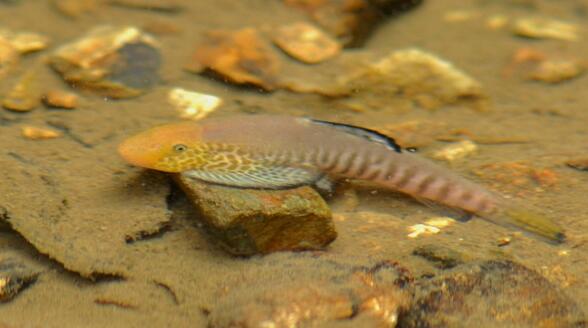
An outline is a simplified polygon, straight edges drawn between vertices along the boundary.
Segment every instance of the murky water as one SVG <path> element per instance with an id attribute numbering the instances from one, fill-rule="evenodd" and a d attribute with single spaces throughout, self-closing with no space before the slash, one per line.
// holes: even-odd
<path id="1" fill-rule="evenodd" d="M 571 160 L 588 162 L 588 100 L 586 95 L 587 5 L 584 1 L 513 0 L 425 1 L 419 6 L 385 17 L 355 48 L 337 48 L 348 36 L 332 37 L 337 10 L 299 9 L 301 1 L 118 1 L 0 0 L 0 94 L 5 108 L 0 109 L 0 301 L 0 327 L 150 326 L 279 327 L 312 326 L 471 326 L 471 322 L 489 327 L 583 327 L 588 306 L 588 243 L 588 172 L 565 164 Z M 566 242 L 556 245 L 477 218 L 464 222 L 449 220 L 445 209 L 426 206 L 406 196 L 359 182 L 342 182 L 331 195 L 324 195 L 328 208 L 312 189 L 276 192 L 216 189 L 203 185 L 188 197 L 168 175 L 127 165 L 116 152 L 121 140 L 155 125 L 183 120 L 259 113 L 298 115 L 362 126 L 390 135 L 399 143 L 496 192 L 517 199 L 555 219 L 565 230 Z M 301 21 L 331 31 L 330 42 L 306 52 L 316 58 L 319 51 L 327 52 L 321 64 L 304 64 L 273 43 L 282 26 Z M 219 230 L 201 216 L 229 217 L 255 203 L 270 220 L 249 217 L 232 230 Z M 168 97 L 177 88 L 218 98 L 197 98 L 210 107 L 189 110 Z M 337 238 L 322 250 L 271 253 L 276 250 L 314 248 L 331 241 L 330 207 Z M 324 225 L 287 216 L 311 208 Z M 241 253 L 270 253 L 248 257 L 230 255 L 231 247 L 240 247 Z M 416 62 L 403 62 L 408 49 L 419 49 Z M 447 155 L 447 147 L 457 146 L 457 155 Z M 331 1 L 345 9 L 346 1 Z M 357 24 L 369 25 L 365 16 Z M 224 197 L 229 205 L 218 205 Z"/>

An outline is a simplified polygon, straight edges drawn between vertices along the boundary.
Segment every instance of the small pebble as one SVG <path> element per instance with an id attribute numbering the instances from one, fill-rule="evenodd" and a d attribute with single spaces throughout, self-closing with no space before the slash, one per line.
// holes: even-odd
<path id="1" fill-rule="evenodd" d="M 195 120 L 202 119 L 219 107 L 222 103 L 222 99 L 215 96 L 186 90 L 181 88 L 173 88 L 168 94 L 168 101 L 178 110 L 180 118 Z"/>
<path id="2" fill-rule="evenodd" d="M 509 20 L 507 16 L 501 15 L 494 15 L 486 19 L 486 26 L 491 29 L 494 30 L 498 30 L 504 27 L 508 24 Z"/>
<path id="3" fill-rule="evenodd" d="M 9 110 L 19 112 L 27 112 L 36 108 L 40 102 L 40 96 L 36 88 L 36 76 L 33 71 L 29 71 L 23 75 L 23 76 L 5 96 L 1 103 L 3 107 Z"/>
<path id="4" fill-rule="evenodd" d="M 55 108 L 72 109 L 76 108 L 78 105 L 78 96 L 74 93 L 62 90 L 55 89 L 49 91 L 44 95 L 43 100 L 47 106 Z"/>
<path id="5" fill-rule="evenodd" d="M 424 223 L 427 225 L 439 228 L 442 228 L 447 227 L 451 225 L 456 222 L 452 218 L 446 217 L 434 217 L 429 219 Z"/>
<path id="6" fill-rule="evenodd" d="M 24 137 L 33 140 L 41 140 L 58 138 L 62 135 L 61 132 L 51 129 L 45 128 L 41 128 L 30 126 L 25 126 L 21 128 L 21 132 Z"/>
<path id="7" fill-rule="evenodd" d="M 497 245 L 500 247 L 506 246 L 510 244 L 512 240 L 512 237 L 508 236 L 506 237 L 502 237 L 498 240 Z"/>
<path id="8" fill-rule="evenodd" d="M 457 142 L 447 146 L 435 152 L 432 156 L 437 159 L 444 160 L 449 162 L 464 158 L 473 154 L 477 151 L 478 147 L 475 143 L 469 140 L 462 140 L 464 141 Z"/>
<path id="9" fill-rule="evenodd" d="M 273 38 L 273 42 L 285 52 L 294 58 L 309 64 L 319 63 L 334 57 L 340 53 L 341 49 L 340 43 L 327 34 L 309 23 L 299 22 L 278 28 Z"/>
<path id="10" fill-rule="evenodd" d="M 426 235 L 437 234 L 442 230 L 436 227 L 424 224 L 415 224 L 417 225 L 409 226 L 407 229 L 409 233 L 407 236 L 410 238 L 416 238 L 420 236 L 421 235 Z"/>
<path id="11" fill-rule="evenodd" d="M 25 264 L 15 259 L 10 258 L 0 259 L 0 302 L 6 302 L 10 301 L 15 297 L 23 290 L 32 284 L 36 282 L 39 272 L 30 268 Z"/>
<path id="12" fill-rule="evenodd" d="M 453 10 L 455 11 L 450 11 L 445 13 L 443 16 L 443 20 L 451 23 L 468 21 L 477 18 L 479 15 L 479 13 L 474 11 L 464 10 Z"/>
<path id="13" fill-rule="evenodd" d="M 569 80 L 579 76 L 585 71 L 585 67 L 579 61 L 569 60 L 561 60 L 557 61 L 553 60 L 548 60 L 542 62 L 530 77 L 534 80 L 550 83 L 557 83 Z"/>
<path id="14" fill-rule="evenodd" d="M 521 36 L 537 39 L 555 39 L 567 41 L 575 41 L 579 38 L 577 25 L 570 23 L 553 19 L 538 17 L 533 18 L 521 18 L 515 22 L 514 33 Z"/>
<path id="15" fill-rule="evenodd" d="M 568 166 L 578 170 L 584 171 L 588 171 L 588 157 L 585 157 L 581 158 L 571 159 L 565 162 Z"/>
<path id="16" fill-rule="evenodd" d="M 14 32 L 4 29 L 0 29 L 0 38 L 1 38 L 9 42 L 18 52 L 22 54 L 39 51 L 45 49 L 49 46 L 50 41 L 48 37 L 40 34 L 28 32 Z"/>

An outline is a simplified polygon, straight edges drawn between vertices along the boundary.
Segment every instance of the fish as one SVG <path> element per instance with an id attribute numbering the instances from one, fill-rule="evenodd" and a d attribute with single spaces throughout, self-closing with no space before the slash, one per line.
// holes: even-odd
<path id="1" fill-rule="evenodd" d="M 179 173 L 187 177 L 210 183 L 240 188 L 281 189 L 313 184 L 326 177 L 334 179 L 355 179 L 369 181 L 379 187 L 407 194 L 426 204 L 432 203 L 474 215 L 500 225 L 518 228 L 555 243 L 565 242 L 565 232 L 556 222 L 528 205 L 506 198 L 452 172 L 448 169 L 415 153 L 401 148 L 394 139 L 370 129 L 342 123 L 324 121 L 305 117 L 260 115 L 236 115 L 227 117 L 175 123 L 154 127 L 124 140 L 118 147 L 119 154 L 127 162 L 138 167 L 171 173 Z"/>

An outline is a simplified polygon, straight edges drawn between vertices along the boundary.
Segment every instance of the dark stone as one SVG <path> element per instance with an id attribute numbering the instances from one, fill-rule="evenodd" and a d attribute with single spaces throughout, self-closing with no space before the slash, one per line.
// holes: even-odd
<path id="1" fill-rule="evenodd" d="M 413 327 L 569 327 L 587 327 L 587 322 L 584 315 L 575 303 L 559 289 L 538 273 L 519 264 L 505 260 L 493 260 L 462 265 L 442 275 L 432 279 L 419 281 L 415 286 L 414 302 L 409 311 L 401 315 L 398 326 L 406 328 Z"/>
<path id="2" fill-rule="evenodd" d="M 7 302 L 11 300 L 23 290 L 35 282 L 39 274 L 39 273 L 14 259 L 9 258 L 0 261 L 0 302 Z"/>
<path id="3" fill-rule="evenodd" d="M 420 256 L 433 263 L 437 267 L 441 269 L 447 269 L 452 268 L 456 266 L 465 262 L 463 254 L 446 247 L 440 245 L 428 244 L 426 245 L 419 246 L 413 250 L 413 255 Z"/>

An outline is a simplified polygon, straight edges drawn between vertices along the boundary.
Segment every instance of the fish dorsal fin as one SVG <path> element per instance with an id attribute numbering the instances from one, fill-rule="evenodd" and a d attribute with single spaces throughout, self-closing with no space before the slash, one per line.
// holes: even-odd
<path id="1" fill-rule="evenodd" d="M 382 144 L 392 150 L 396 152 L 401 153 L 403 149 L 398 145 L 394 139 L 376 131 L 369 129 L 352 125 L 319 120 L 313 119 L 308 119 L 313 123 L 334 128 L 346 133 L 374 142 Z"/>
<path id="2" fill-rule="evenodd" d="M 291 188 L 303 185 L 309 185 L 314 183 L 322 177 L 322 173 L 312 171 L 307 169 L 283 166 L 258 166 L 254 168 L 246 171 L 205 170 L 191 170 L 183 172 L 182 175 L 204 181 L 210 183 L 241 188 L 268 189 L 284 189 Z"/>

